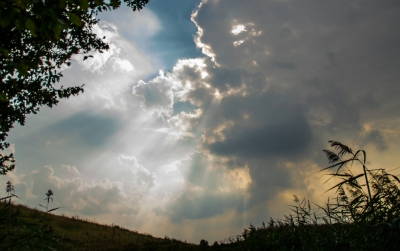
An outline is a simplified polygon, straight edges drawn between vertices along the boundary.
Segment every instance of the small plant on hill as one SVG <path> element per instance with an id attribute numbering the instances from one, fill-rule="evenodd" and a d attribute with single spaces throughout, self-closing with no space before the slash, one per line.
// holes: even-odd
<path id="1" fill-rule="evenodd" d="M 46 198 L 43 200 L 47 200 L 47 204 L 48 205 L 44 206 L 40 204 L 38 205 L 40 206 L 44 208 L 45 208 L 47 213 L 50 212 L 54 211 L 60 208 L 61 207 L 51 208 L 53 209 L 48 209 L 50 201 L 50 199 L 53 203 L 53 196 L 54 194 L 52 190 L 50 189 L 49 189 L 46 194 Z"/>

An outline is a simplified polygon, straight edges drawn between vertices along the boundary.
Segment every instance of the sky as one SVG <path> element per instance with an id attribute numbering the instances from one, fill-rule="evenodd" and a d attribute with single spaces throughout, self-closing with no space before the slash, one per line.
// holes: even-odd
<path id="1" fill-rule="evenodd" d="M 0 177 L 0 185 L 12 180 L 20 203 L 35 207 L 44 202 L 47 189 L 54 191 L 54 202 L 49 206 L 62 207 L 56 213 L 76 215 L 102 223 L 114 224 L 160 237 L 166 236 L 198 244 L 202 238 L 212 243 L 241 233 L 252 224 L 258 226 L 271 217 L 280 218 L 290 213 L 289 205 L 294 205 L 293 194 L 322 205 L 330 194 L 324 193 L 332 184 L 319 170 L 329 165 L 322 149 L 329 149 L 328 140 L 339 141 L 353 148 L 366 150 L 368 168 L 397 168 L 400 160 L 400 70 L 400 2 L 393 0 L 348 0 L 330 1 L 308 0 L 152 0 L 141 12 L 133 12 L 127 7 L 99 15 L 102 21 L 94 30 L 100 36 L 105 36 L 111 49 L 85 61 L 76 56 L 72 65 L 64 68 L 60 85 L 69 86 L 85 84 L 85 93 L 62 101 L 52 109 L 45 107 L 36 115 L 28 115 L 25 126 L 16 125 L 7 140 L 13 145 L 7 150 L 15 153 L 17 168 L 6 176 Z"/>

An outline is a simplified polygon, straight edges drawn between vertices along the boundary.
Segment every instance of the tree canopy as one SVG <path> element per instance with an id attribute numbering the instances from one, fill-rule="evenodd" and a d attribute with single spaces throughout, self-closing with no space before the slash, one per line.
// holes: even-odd
<path id="1" fill-rule="evenodd" d="M 83 92 L 83 85 L 65 88 L 56 86 L 62 76 L 60 66 L 69 65 L 72 56 L 78 54 L 84 54 L 83 61 L 91 57 L 88 53 L 96 51 L 101 52 L 110 48 L 107 43 L 93 32 L 93 28 L 100 20 L 96 17 L 100 12 L 112 10 L 119 8 L 123 2 L 134 11 L 141 10 L 150 0 L 64 0 L 1 0 L 0 5 L 0 77 L 1 81 L 0 90 L 0 151 L 10 146 L 6 139 L 15 122 L 25 125 L 26 114 L 36 114 L 42 106 L 53 107 L 62 99 L 77 95 Z M 14 169 L 14 158 L 12 154 L 0 154 L 0 175 Z"/>

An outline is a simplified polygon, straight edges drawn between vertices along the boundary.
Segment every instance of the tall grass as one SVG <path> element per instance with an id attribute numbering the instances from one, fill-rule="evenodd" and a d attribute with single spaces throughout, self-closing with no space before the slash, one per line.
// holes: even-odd
<path id="1" fill-rule="evenodd" d="M 327 191 L 335 189 L 336 197 L 328 199 L 326 205 L 322 206 L 310 203 L 306 198 L 301 201 L 295 196 L 294 200 L 296 204 L 291 207 L 292 214 L 281 220 L 270 220 L 267 224 L 263 223 L 261 227 L 256 227 L 252 225 L 242 233 L 244 240 L 236 242 L 232 247 L 238 250 L 400 250 L 400 181 L 397 176 L 382 168 L 376 169 L 370 169 L 366 166 L 367 155 L 364 150 L 353 151 L 350 147 L 336 141 L 329 141 L 332 150 L 323 150 L 327 157 L 330 165 L 320 171 L 330 171 L 328 180 L 333 179 L 339 181 Z"/>
<path id="2" fill-rule="evenodd" d="M 331 165 L 322 170 L 333 170 L 332 177 L 339 178 L 341 181 L 329 190 L 336 189 L 338 203 L 334 205 L 335 210 L 339 210 L 350 222 L 387 223 L 399 222 L 400 210 L 400 192 L 399 187 L 400 181 L 397 176 L 389 173 L 384 168 L 374 169 L 368 169 L 366 166 L 366 151 L 360 150 L 354 153 L 352 149 L 336 141 L 329 141 L 331 145 L 337 152 L 337 153 L 328 150 L 324 150 Z M 362 172 L 353 172 L 354 164 L 360 164 Z"/>

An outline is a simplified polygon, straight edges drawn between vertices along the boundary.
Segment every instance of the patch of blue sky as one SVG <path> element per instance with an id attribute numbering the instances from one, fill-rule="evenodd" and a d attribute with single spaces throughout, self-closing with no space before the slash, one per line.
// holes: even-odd
<path id="1" fill-rule="evenodd" d="M 127 7 L 122 7 L 114 11 L 100 13 L 99 19 L 115 24 L 118 28 L 119 33 L 128 40 L 134 42 L 138 47 L 142 51 L 151 58 L 151 62 L 155 68 L 155 72 L 143 80 L 147 81 L 157 76 L 159 68 L 165 71 L 171 71 L 178 59 L 187 58 L 194 58 L 203 56 L 200 49 L 197 48 L 194 42 L 194 37 L 197 31 L 197 29 L 194 24 L 190 19 L 192 13 L 200 2 L 200 0 L 151 0 L 141 12 L 133 12 Z"/>
<path id="2" fill-rule="evenodd" d="M 175 101 L 173 105 L 173 115 L 176 115 L 182 112 L 189 113 L 193 113 L 198 107 L 193 105 L 189 102 L 187 101 L 183 102 L 179 101 Z"/>
<path id="3" fill-rule="evenodd" d="M 194 58 L 203 56 L 200 49 L 196 48 L 194 41 L 194 36 L 198 30 L 190 19 L 192 12 L 200 2 L 200 0 L 151 0 L 146 8 L 148 8 L 155 13 L 162 23 L 162 28 L 153 38 L 150 42 L 149 46 L 154 53 L 159 57 L 164 64 L 165 70 L 170 70 L 179 58 Z"/>

